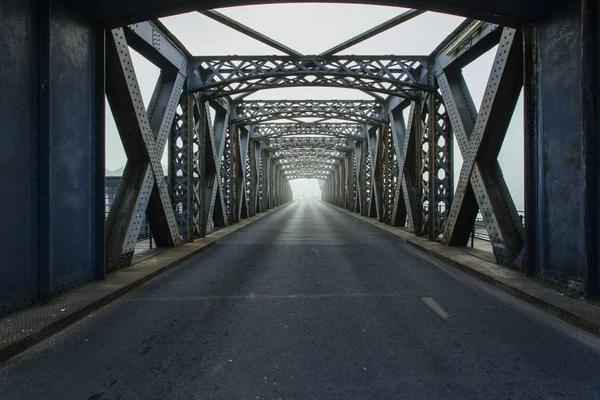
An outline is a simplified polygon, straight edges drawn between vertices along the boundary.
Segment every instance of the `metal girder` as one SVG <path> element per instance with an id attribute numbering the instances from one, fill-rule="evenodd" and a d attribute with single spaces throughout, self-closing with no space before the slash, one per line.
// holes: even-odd
<path id="1" fill-rule="evenodd" d="M 208 103 L 200 100 L 197 95 L 189 93 L 182 97 L 172 129 L 171 138 L 171 186 L 175 212 L 180 231 L 186 240 L 192 240 L 196 237 L 202 237 L 215 226 L 227 226 L 232 216 L 230 201 L 232 197 L 236 205 L 237 197 L 231 196 L 231 190 L 238 190 L 239 183 L 231 185 L 231 177 L 237 178 L 241 172 L 235 165 L 233 173 L 231 166 L 231 148 L 232 138 L 227 105 L 220 107 L 217 103 L 213 113 Z M 237 163 L 238 158 L 234 157 Z"/>
<path id="2" fill-rule="evenodd" d="M 523 83 L 523 64 L 522 33 L 505 27 L 499 46 L 481 108 L 477 113 L 461 72 L 457 70 L 448 70 L 439 76 L 438 80 L 456 137 L 464 159 L 459 182 L 444 234 L 444 242 L 448 244 L 466 244 L 477 213 L 481 210 L 496 258 L 500 263 L 511 264 L 518 256 L 524 246 L 524 235 L 522 225 L 502 174 L 497 158 L 520 93 Z"/>
<path id="3" fill-rule="evenodd" d="M 382 204 L 381 200 L 382 188 L 382 179 L 380 170 L 381 166 L 381 162 L 379 157 L 382 149 L 380 148 L 381 136 L 379 129 L 372 129 L 368 132 L 367 141 L 369 156 L 368 160 L 370 165 L 367 169 L 370 176 L 370 186 L 368 216 L 371 217 L 375 217 L 380 221 L 382 221 Z"/>
<path id="4" fill-rule="evenodd" d="M 330 56 L 366 40 L 414 18 L 425 13 L 427 11 L 421 10 L 411 9 L 391 19 L 386 21 L 381 24 L 366 31 L 320 54 L 320 56 Z"/>
<path id="5" fill-rule="evenodd" d="M 282 52 L 289 55 L 301 56 L 302 54 L 282 44 L 267 36 L 262 34 L 247 26 L 215 10 L 198 11 L 198 12 L 218 22 L 261 42 Z"/>
<path id="6" fill-rule="evenodd" d="M 333 165 L 339 162 L 339 158 L 334 158 L 318 156 L 297 156 L 293 157 L 280 158 L 278 160 L 280 165 L 302 164 L 306 163 L 323 164 L 329 164 Z"/>
<path id="7" fill-rule="evenodd" d="M 316 174 L 299 174 L 295 175 L 289 175 L 285 177 L 288 181 L 300 179 L 315 179 L 323 181 L 328 179 L 330 175 Z"/>
<path id="8" fill-rule="evenodd" d="M 282 170 L 287 174 L 292 173 L 296 173 L 306 171 L 315 171 L 313 170 L 324 171 L 322 172 L 333 170 L 337 164 L 332 164 L 327 162 L 319 163 L 309 162 L 303 163 L 300 162 L 292 164 L 280 164 Z"/>
<path id="9" fill-rule="evenodd" d="M 365 90 L 371 92 L 410 98 L 414 97 L 417 91 L 428 91 L 426 65 L 427 57 L 363 56 L 332 56 L 274 57 L 252 56 L 247 57 L 229 56 L 227 57 L 195 57 L 195 78 L 190 90 L 199 92 L 208 97 L 220 97 L 276 87 L 319 86 L 351 88 Z"/>
<path id="10" fill-rule="evenodd" d="M 191 56 L 187 51 L 159 21 L 146 21 L 128 25 L 124 30 L 128 44 L 135 48 L 139 53 L 162 69 L 171 67 L 180 70 L 186 70 L 188 65 L 188 60 Z"/>
<path id="11" fill-rule="evenodd" d="M 297 148 L 310 149 L 322 149 L 342 151 L 347 151 L 351 149 L 353 145 L 351 141 L 347 139 L 338 138 L 308 137 L 288 137 L 286 138 L 273 138 L 265 141 L 265 145 L 268 151 L 284 150 Z"/>
<path id="12" fill-rule="evenodd" d="M 180 243 L 180 237 L 161 163 L 161 157 L 170 131 L 187 73 L 186 64 L 179 70 L 162 70 L 148 110 L 145 110 L 132 62 L 124 30 L 120 28 L 114 30 L 108 35 L 106 53 L 107 71 L 106 92 L 128 160 L 120 187 L 107 221 L 107 267 L 108 271 L 130 264 L 145 213 L 158 246 L 172 246 Z"/>
<path id="13" fill-rule="evenodd" d="M 467 20 L 462 24 L 437 47 L 433 52 L 431 56 L 434 60 L 432 68 L 435 75 L 439 75 L 442 71 L 452 65 L 453 68 L 461 68 L 467 65 L 495 46 L 499 42 L 503 29 L 501 26 L 488 22 L 473 20 Z"/>
<path id="14" fill-rule="evenodd" d="M 364 140 L 366 129 L 363 125 L 346 123 L 270 123 L 268 124 L 262 124 L 251 127 L 251 134 L 253 139 L 259 140 L 276 137 L 301 136 L 323 136 L 345 138 L 357 140 Z"/>
<path id="15" fill-rule="evenodd" d="M 274 160 L 282 158 L 304 156 L 328 157 L 335 158 L 343 158 L 345 153 L 341 151 L 318 148 L 313 149 L 309 148 L 297 148 L 295 149 L 290 149 L 273 151 L 270 155 Z M 265 149 L 264 153 L 268 153 Z"/>
<path id="16" fill-rule="evenodd" d="M 255 101 L 246 101 L 236 106 L 237 118 L 231 122 L 242 125 L 253 125 L 268 121 L 292 118 L 314 118 L 346 120 L 364 124 L 374 124 L 383 123 L 380 117 L 384 107 L 378 102 L 362 100 L 303 100 L 265 101 L 257 100 Z"/>
<path id="17" fill-rule="evenodd" d="M 401 110 L 396 110 L 389 115 L 392 132 L 394 136 L 394 148 L 398 161 L 397 179 L 398 183 L 395 189 L 395 199 L 392 211 L 391 224 L 395 226 L 404 226 L 408 221 L 408 227 L 412 233 L 422 232 L 421 223 L 422 212 L 419 205 L 418 195 L 421 190 L 417 173 L 417 167 L 419 163 L 420 150 L 416 145 L 421 135 L 421 106 L 419 101 L 411 104 L 408 123 L 406 124 Z"/>

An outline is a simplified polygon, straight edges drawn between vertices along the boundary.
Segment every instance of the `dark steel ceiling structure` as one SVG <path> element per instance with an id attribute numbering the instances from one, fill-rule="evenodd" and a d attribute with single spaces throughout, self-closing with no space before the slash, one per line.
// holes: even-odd
<path id="1" fill-rule="evenodd" d="M 535 21 L 550 13 L 559 6 L 569 2 L 554 0 L 505 0 L 501 1 L 479 0 L 398 0 L 354 1 L 350 0 L 345 3 L 365 4 L 404 7 L 420 9 L 466 16 L 500 23 L 517 24 L 521 21 Z M 217 1 L 195 0 L 132 0 L 128 1 L 116 0 L 70 0 L 69 2 L 93 18 L 112 26 L 116 26 L 164 16 L 193 11 L 237 6 L 284 3 L 283 1 L 223 0 Z M 285 3 L 303 3 L 303 1 L 285 1 Z M 335 1 L 324 1 L 331 3 Z"/>

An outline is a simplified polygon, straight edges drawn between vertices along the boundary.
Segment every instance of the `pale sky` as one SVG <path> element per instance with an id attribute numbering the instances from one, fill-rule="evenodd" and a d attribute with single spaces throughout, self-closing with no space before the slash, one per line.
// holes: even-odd
<path id="1" fill-rule="evenodd" d="M 350 4 L 311 4 L 281 4 L 225 8 L 218 11 L 304 54 L 317 54 L 334 46 L 405 11 L 401 8 Z M 390 55 L 429 55 L 439 43 L 465 19 L 461 17 L 429 12 L 346 50 L 340 54 Z M 197 13 L 190 13 L 160 19 L 194 55 L 276 55 L 282 53 Z M 520 99 L 499 158 L 506 180 L 518 210 L 524 210 L 523 117 L 523 105 Z M 247 99 L 371 99 L 359 90 L 329 88 L 284 88 L 258 91 Z M 466 67 L 463 71 L 476 105 L 481 103 L 495 51 L 494 49 Z M 109 107 L 107 108 L 106 157 L 106 168 L 113 171 L 125 165 L 126 159 Z M 133 60 L 144 102 L 148 104 L 159 73 L 158 68 L 133 51 Z M 318 182 L 314 180 L 292 180 L 293 193 L 308 196 L 320 193 Z M 456 183 L 462 161 L 458 147 L 455 140 L 454 178 Z M 168 165 L 166 148 L 162 165 Z"/>

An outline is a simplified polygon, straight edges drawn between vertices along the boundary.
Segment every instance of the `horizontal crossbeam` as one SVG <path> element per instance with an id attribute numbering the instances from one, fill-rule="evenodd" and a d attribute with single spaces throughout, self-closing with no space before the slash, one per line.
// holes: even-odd
<path id="1" fill-rule="evenodd" d="M 365 124 L 380 124 L 385 122 L 380 118 L 383 108 L 380 103 L 364 100 L 312 100 L 266 101 L 257 100 L 240 103 L 236 108 L 237 118 L 231 122 L 242 125 L 251 125 L 270 121 L 293 118 L 320 118 L 324 120 L 345 120 Z"/>
<path id="2" fill-rule="evenodd" d="M 273 151 L 298 148 L 309 149 L 326 149 L 340 151 L 348 151 L 353 149 L 354 145 L 352 141 L 346 139 L 318 137 L 290 137 L 286 138 L 275 138 L 265 141 L 266 150 Z"/>
<path id="3" fill-rule="evenodd" d="M 337 124 L 333 123 L 272 123 L 268 124 L 255 125 L 251 130 L 251 138 L 261 140 L 276 137 L 303 136 L 319 136 L 336 137 L 360 140 L 364 139 L 366 129 L 362 126 L 358 124 L 344 123 Z"/>
<path id="4" fill-rule="evenodd" d="M 231 56 L 224 58 L 195 57 L 195 77 L 190 86 L 190 90 L 200 92 L 206 97 L 220 97 L 277 87 L 320 86 L 350 88 L 402 97 L 411 98 L 421 91 L 430 91 L 427 82 L 426 57 L 352 56 L 354 57 L 332 56 L 321 57 L 317 56 L 297 57 L 293 56 L 279 57 L 246 57 Z"/>

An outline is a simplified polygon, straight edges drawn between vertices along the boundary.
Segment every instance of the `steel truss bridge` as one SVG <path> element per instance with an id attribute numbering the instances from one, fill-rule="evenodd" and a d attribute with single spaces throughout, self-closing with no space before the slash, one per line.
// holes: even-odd
<path id="1" fill-rule="evenodd" d="M 598 252 L 600 241 L 598 216 L 597 128 L 597 4 L 590 0 L 561 3 L 534 1 L 520 7 L 515 0 L 494 4 L 477 1 L 422 2 L 427 8 L 470 16 L 430 54 L 418 55 L 339 55 L 347 48 L 423 13 L 413 9 L 319 55 L 304 55 L 214 11 L 207 11 L 203 2 L 77 2 L 0 0 L 0 50 L 10 62 L 1 61 L 2 175 L 5 181 L 0 218 L 4 234 L 0 238 L 0 249 L 7 257 L 0 268 L 0 314 L 53 296 L 130 264 L 143 221 L 146 217 L 158 247 L 173 247 L 200 238 L 215 228 L 224 227 L 292 200 L 290 180 L 302 178 L 320 179 L 324 201 L 449 246 L 466 246 L 480 211 L 497 262 L 592 295 L 600 290 Z M 194 9 L 281 51 L 283 56 L 216 56 L 192 54 L 154 17 Z M 497 159 L 521 91 L 525 93 L 525 168 L 527 225 L 524 229 Z M 104 96 L 108 99 L 128 161 L 108 218 L 104 222 Z M 344 88 L 366 93 L 371 100 L 248 100 L 248 96 L 264 89 L 309 86 Z M 498 47 L 481 107 L 476 108 L 462 72 L 464 67 L 494 47 Z M 129 49 L 137 51 L 161 70 L 149 107 L 145 108 Z M 459 170 L 453 170 L 455 141 L 464 160 Z M 169 155 L 168 171 L 160 163 L 166 147 Z M 397 5 L 414 5 L 412 0 Z"/>

